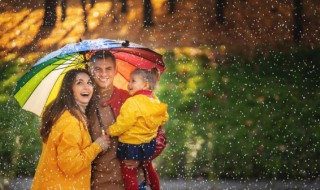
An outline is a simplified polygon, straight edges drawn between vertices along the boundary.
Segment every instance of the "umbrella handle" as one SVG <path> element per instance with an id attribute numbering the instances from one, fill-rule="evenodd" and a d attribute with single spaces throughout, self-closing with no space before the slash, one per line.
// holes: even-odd
<path id="1" fill-rule="evenodd" d="M 98 108 L 96 108 L 96 111 L 99 123 L 102 133 L 102 135 L 106 135 L 106 133 L 104 129 L 102 120 L 100 112 Z"/>

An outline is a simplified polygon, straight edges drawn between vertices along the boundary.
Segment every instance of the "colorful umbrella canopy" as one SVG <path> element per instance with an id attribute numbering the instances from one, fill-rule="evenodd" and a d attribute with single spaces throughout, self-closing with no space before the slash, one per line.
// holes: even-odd
<path id="1" fill-rule="evenodd" d="M 120 88 L 126 89 L 130 77 L 130 73 L 137 68 L 151 69 L 153 67 L 157 67 L 161 73 L 165 70 L 165 66 L 161 55 L 143 46 L 126 41 L 103 39 L 96 39 L 94 40 L 85 40 L 78 43 L 69 44 L 60 49 L 49 54 L 44 57 L 37 62 L 17 83 L 14 94 L 15 98 L 23 109 L 30 111 L 40 116 L 47 105 L 56 98 L 61 86 L 62 80 L 66 72 L 75 68 L 86 68 L 86 61 L 94 51 L 107 50 L 111 52 L 115 55 L 117 64 L 117 73 L 114 80 L 114 85 Z"/>

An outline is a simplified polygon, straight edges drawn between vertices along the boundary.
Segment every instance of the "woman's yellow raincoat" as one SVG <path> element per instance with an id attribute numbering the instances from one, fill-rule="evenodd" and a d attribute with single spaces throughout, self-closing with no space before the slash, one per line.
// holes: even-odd
<path id="1" fill-rule="evenodd" d="M 91 167 L 91 163 L 102 150 L 100 146 L 96 143 L 92 143 L 87 127 L 81 122 L 73 116 L 71 115 L 69 111 L 65 111 L 57 121 L 53 127 L 46 143 L 43 143 L 42 151 L 34 179 L 31 189 L 34 190 L 57 189 L 75 189 L 80 190 L 84 189 L 86 190 L 90 189 Z"/>

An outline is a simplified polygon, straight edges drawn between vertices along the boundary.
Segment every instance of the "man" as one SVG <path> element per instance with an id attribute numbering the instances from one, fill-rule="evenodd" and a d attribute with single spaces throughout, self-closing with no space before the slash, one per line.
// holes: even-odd
<path id="1" fill-rule="evenodd" d="M 92 111 L 90 109 L 90 120 L 91 136 L 93 141 L 100 136 L 101 136 L 102 132 L 100 125 L 103 125 L 104 131 L 113 123 L 114 123 L 116 118 L 119 114 L 120 108 L 125 101 L 129 96 L 128 92 L 113 86 L 113 81 L 116 74 L 116 61 L 114 55 L 107 51 L 98 51 L 93 54 L 90 59 L 91 63 L 90 69 L 94 79 L 97 89 L 96 100 L 97 104 Z M 123 180 L 121 174 L 120 161 L 116 158 L 116 153 L 118 142 L 117 138 L 110 137 L 111 144 L 108 150 L 100 154 L 93 162 L 91 182 L 91 189 L 95 190 L 102 189 L 112 189 L 116 190 L 124 188 Z M 137 163 L 131 163 L 131 166 L 137 167 Z M 99 115 L 99 114 L 101 119 L 99 122 Z"/>

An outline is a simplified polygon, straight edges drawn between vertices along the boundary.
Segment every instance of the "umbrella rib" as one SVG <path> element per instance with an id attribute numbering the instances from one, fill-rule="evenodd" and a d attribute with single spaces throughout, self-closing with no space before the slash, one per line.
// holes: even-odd
<path id="1" fill-rule="evenodd" d="M 64 67 L 53 69 L 56 70 L 64 69 L 70 66 L 79 65 L 76 63 L 72 64 L 65 65 L 65 67 Z M 62 64 L 61 63 L 61 65 L 62 65 Z"/>
<path id="2" fill-rule="evenodd" d="M 164 66 L 159 64 L 158 63 L 144 57 L 140 57 L 140 58 L 147 60 L 160 66 Z M 138 55 L 128 52 L 125 52 L 125 53 L 135 56 L 139 57 Z M 119 51 L 115 50 L 114 51 L 115 53 L 113 54 L 120 53 L 124 53 L 122 52 L 118 50 Z M 134 64 L 129 63 L 132 65 Z M 122 60 L 121 58 L 120 60 Z M 124 59 L 123 61 L 125 61 Z"/>
<path id="3" fill-rule="evenodd" d="M 73 63 L 65 63 L 70 60 L 72 59 L 66 60 L 67 61 L 59 65 L 64 65 L 67 67 L 56 68 L 55 70 L 65 69 L 66 68 L 70 66 L 76 65 L 79 63 L 75 63 L 73 62 L 77 61 L 80 56 L 81 55 L 76 55 L 79 57 L 72 57 L 75 59 L 71 62 Z"/>
<path id="4" fill-rule="evenodd" d="M 67 61 L 71 59 L 70 58 L 68 59 L 64 58 L 60 58 L 60 57 L 67 56 L 73 56 L 77 54 L 68 54 L 70 55 L 67 54 L 65 55 L 59 56 L 55 58 L 51 58 L 54 59 L 63 60 Z M 37 67 L 44 63 L 45 63 L 50 60 L 46 60 L 48 61 L 43 62 L 40 64 L 33 66 L 36 67 Z M 52 65 L 57 65 L 55 63 L 51 63 L 53 64 L 49 64 Z M 63 64 L 66 62 L 62 63 Z"/>

